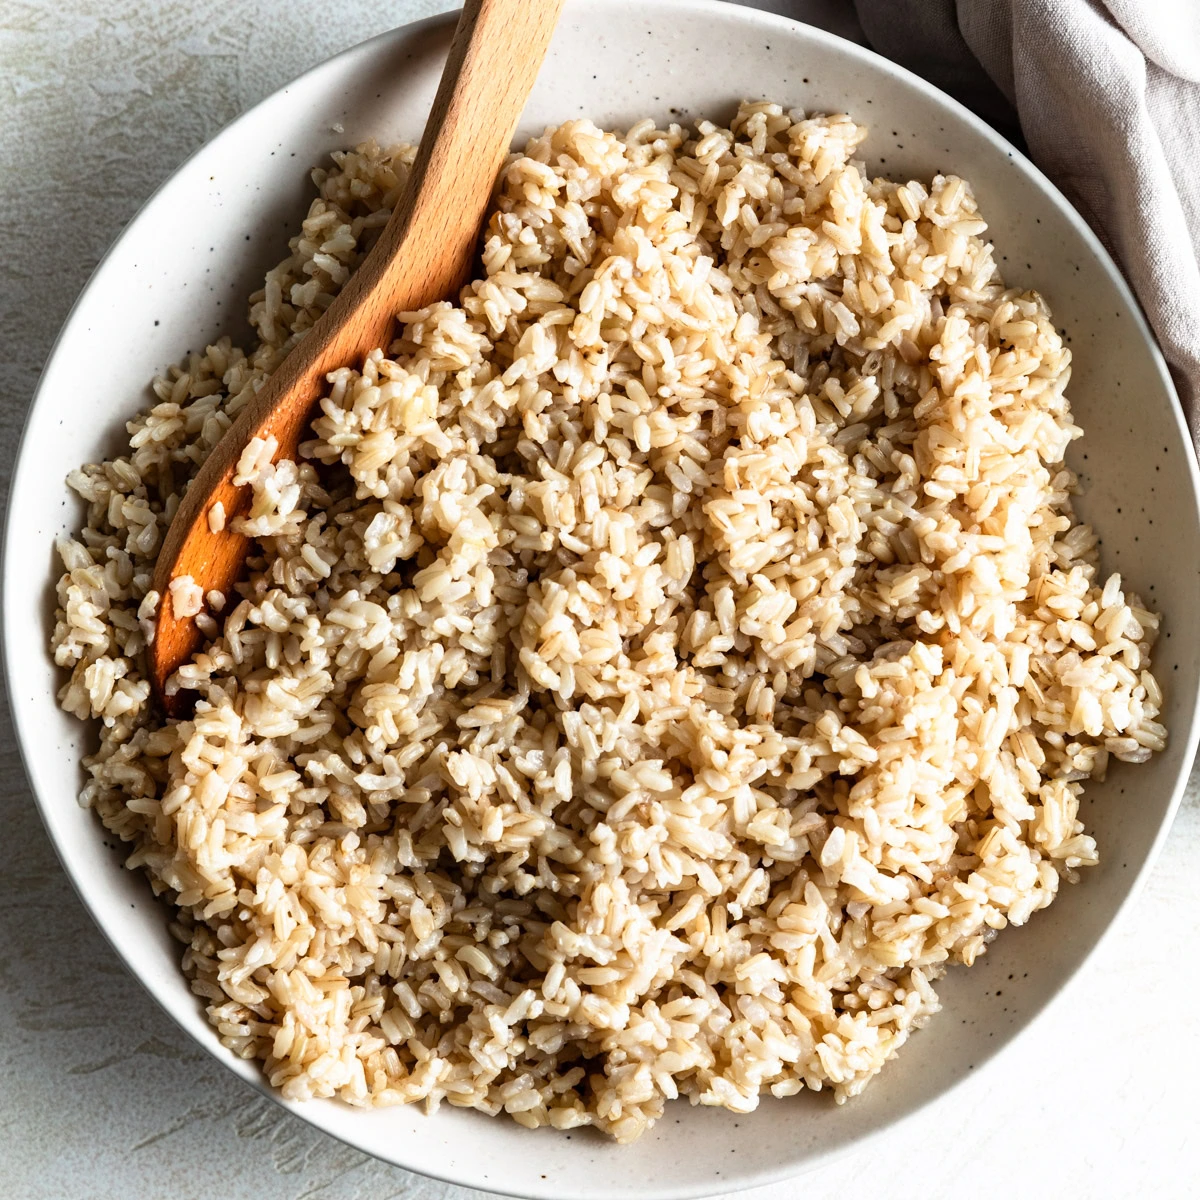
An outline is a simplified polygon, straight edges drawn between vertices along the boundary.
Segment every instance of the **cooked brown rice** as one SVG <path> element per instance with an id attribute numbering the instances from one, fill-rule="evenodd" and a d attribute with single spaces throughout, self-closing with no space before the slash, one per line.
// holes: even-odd
<path id="1" fill-rule="evenodd" d="M 967 183 L 869 181 L 854 155 L 866 132 L 843 115 L 809 117 L 758 102 L 742 106 L 731 128 L 637 125 L 622 136 L 574 120 L 535 139 L 506 168 L 486 237 L 483 274 L 455 302 L 403 315 L 400 341 L 356 370 L 337 371 L 299 462 L 272 462 L 275 446 L 252 444 L 239 465 L 254 507 L 232 524 L 259 539 L 246 582 L 228 599 L 177 579 L 168 601 L 199 616 L 212 641 L 174 680 L 197 696 L 193 719 L 168 722 L 152 709 L 141 656 L 160 597 L 149 589 L 155 556 L 183 489 L 237 411 L 329 303 L 401 191 L 413 152 L 363 145 L 313 174 L 320 193 L 285 259 L 250 301 L 258 343 L 249 355 L 223 339 L 155 381 L 158 404 L 129 423 L 129 452 L 69 477 L 89 511 L 79 537 L 63 539 L 55 660 L 70 672 L 61 704 L 101 728 L 83 796 L 171 904 L 185 968 L 223 1041 L 291 1097 L 335 1096 L 356 1104 L 447 1101 L 562 1129 L 592 1124 L 628 1142 L 678 1096 L 743 1112 L 806 1088 L 853 1097 L 939 1005 L 932 985 L 952 962 L 971 964 L 997 930 L 1026 920 L 1098 856 L 1077 815 L 1083 781 L 1163 747 L 1160 690 L 1148 667 L 1159 619 L 1097 570 L 1093 532 L 1073 519 L 1064 450 L 1079 434 L 1064 394 L 1071 361 L 1039 295 L 1005 289 Z"/>

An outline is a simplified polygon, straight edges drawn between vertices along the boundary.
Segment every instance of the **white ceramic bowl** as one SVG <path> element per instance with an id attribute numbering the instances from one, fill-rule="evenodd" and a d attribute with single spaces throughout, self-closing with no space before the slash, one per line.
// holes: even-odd
<path id="1" fill-rule="evenodd" d="M 633 1147 L 616 1147 L 596 1135 L 524 1131 L 511 1122 L 445 1109 L 431 1119 L 414 1108 L 360 1112 L 328 1101 L 290 1106 L 298 1115 L 373 1155 L 449 1181 L 532 1197 L 686 1197 L 771 1181 L 820 1160 L 911 1114 L 983 1064 L 1032 1020 L 1086 959 L 1148 868 L 1168 828 L 1195 750 L 1193 719 L 1200 666 L 1200 627 L 1191 619 L 1200 585 L 1200 523 L 1195 466 L 1170 381 L 1135 303 L 1107 255 L 1067 203 L 1014 149 L 938 91 L 866 51 L 785 19 L 705 0 L 572 0 L 522 122 L 523 134 L 576 115 L 619 126 L 646 115 L 727 117 L 740 97 L 766 97 L 810 109 L 845 109 L 872 128 L 865 150 L 870 165 L 889 175 L 923 177 L 950 168 L 973 181 L 1010 283 L 1035 285 L 1045 294 L 1076 355 L 1070 395 L 1086 436 L 1072 457 L 1088 490 L 1079 507 L 1102 533 L 1105 560 L 1167 615 L 1155 665 L 1166 690 L 1170 748 L 1146 767 L 1117 767 L 1104 784 L 1090 786 L 1083 811 L 1104 861 L 1024 929 L 1007 931 L 973 970 L 954 970 L 940 988 L 946 1008 L 857 1100 L 838 1108 L 825 1095 L 766 1102 L 749 1118 L 674 1103 L 657 1127 Z M 441 17 L 381 36 L 320 65 L 237 120 L 180 169 L 133 221 L 94 274 L 53 351 L 26 426 L 10 502 L 4 563 L 4 636 L 10 696 L 30 781 L 61 858 L 82 898 L 129 968 L 193 1038 L 246 1080 L 262 1088 L 258 1070 L 222 1049 L 181 974 L 163 913 L 140 875 L 124 871 L 94 818 L 76 804 L 87 732 L 55 707 L 58 679 L 45 649 L 53 618 L 52 540 L 81 519 L 62 482 L 69 469 L 119 447 L 125 420 L 148 399 L 147 382 L 158 369 L 223 332 L 245 337 L 244 301 L 297 227 L 310 193 L 305 172 L 333 150 L 365 138 L 417 140 L 454 22 Z"/>

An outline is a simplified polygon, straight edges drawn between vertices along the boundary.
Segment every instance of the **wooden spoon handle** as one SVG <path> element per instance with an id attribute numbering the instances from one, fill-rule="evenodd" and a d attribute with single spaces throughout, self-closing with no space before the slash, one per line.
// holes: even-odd
<path id="1" fill-rule="evenodd" d="M 176 617 L 168 592 L 171 580 L 189 575 L 206 589 L 230 593 L 248 551 L 248 540 L 230 529 L 209 530 L 209 513 L 220 502 L 227 522 L 249 510 L 250 489 L 233 483 L 240 457 L 252 438 L 276 438 L 276 458 L 294 457 L 331 371 L 360 364 L 368 352 L 388 342 L 396 315 L 453 295 L 466 280 L 497 173 L 508 151 L 520 114 L 545 54 L 564 0 L 466 0 L 407 188 L 374 247 L 327 310 L 242 411 L 193 479 L 168 530 L 155 570 L 154 585 L 162 597 L 148 663 L 156 694 L 170 713 L 180 705 L 162 691 L 166 680 L 195 650 L 202 638 L 192 617 Z"/>
<path id="2" fill-rule="evenodd" d="M 564 0 L 466 0 L 405 196 L 382 236 L 386 266 L 384 285 L 391 315 L 455 294 L 469 276 L 479 228 L 489 206 L 497 174 L 510 148 L 516 126 L 547 50 Z M 403 241 L 403 256 L 395 251 Z"/>

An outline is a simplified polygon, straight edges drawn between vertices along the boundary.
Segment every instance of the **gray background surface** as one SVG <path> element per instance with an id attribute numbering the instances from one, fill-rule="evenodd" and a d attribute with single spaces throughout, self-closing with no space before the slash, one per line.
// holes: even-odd
<path id="1" fill-rule="evenodd" d="M 0 1195 L 21 1198 L 257 1197 L 335 1200 L 480 1197 L 376 1162 L 305 1126 L 214 1064 L 161 1013 L 124 970 L 79 904 L 44 834 L 29 795 L 5 713 L 0 733 Z M 314 63 L 377 32 L 450 6 L 440 0 L 273 4 L 263 0 L 0 1 L 0 336 L 0 493 L 6 495 L 13 453 L 38 373 L 70 305 L 105 249 L 160 182 L 232 117 Z M 922 1194 L 933 1200 L 969 1191 L 976 1199 L 1195 1195 L 1200 1156 L 1193 1120 L 1200 1051 L 1198 940 L 1200 936 L 1200 776 L 1194 775 L 1187 800 L 1149 885 L 1081 976 L 1019 1042 L 945 1100 L 855 1155 L 794 1181 L 746 1194 L 755 1198 Z M 853 37 L 853 14 L 841 0 L 797 0 L 790 10 Z M 787 12 L 787 0 L 757 5 Z"/>

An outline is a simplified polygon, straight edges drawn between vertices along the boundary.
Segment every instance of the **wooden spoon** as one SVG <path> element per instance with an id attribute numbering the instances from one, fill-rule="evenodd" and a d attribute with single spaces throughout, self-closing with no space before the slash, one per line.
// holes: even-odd
<path id="1" fill-rule="evenodd" d="M 495 180 L 551 38 L 563 0 L 466 0 L 406 191 L 376 243 L 327 310 L 236 418 L 189 486 L 169 528 L 155 569 L 154 586 L 161 596 L 154 638 L 148 651 L 151 685 L 167 712 L 177 716 L 187 702 L 185 693 L 168 696 L 165 681 L 194 653 L 202 638 L 193 618 L 175 615 L 169 589 L 171 580 L 189 575 L 205 594 L 214 589 L 228 595 L 238 579 L 250 541 L 230 528 L 233 519 L 249 510 L 250 488 L 232 484 L 239 458 L 252 438 L 276 438 L 279 458 L 294 458 L 331 371 L 361 364 L 368 352 L 389 343 L 396 315 L 454 295 L 466 281 Z M 217 503 L 223 506 L 226 522 L 220 533 L 210 530 L 209 514 Z"/>

